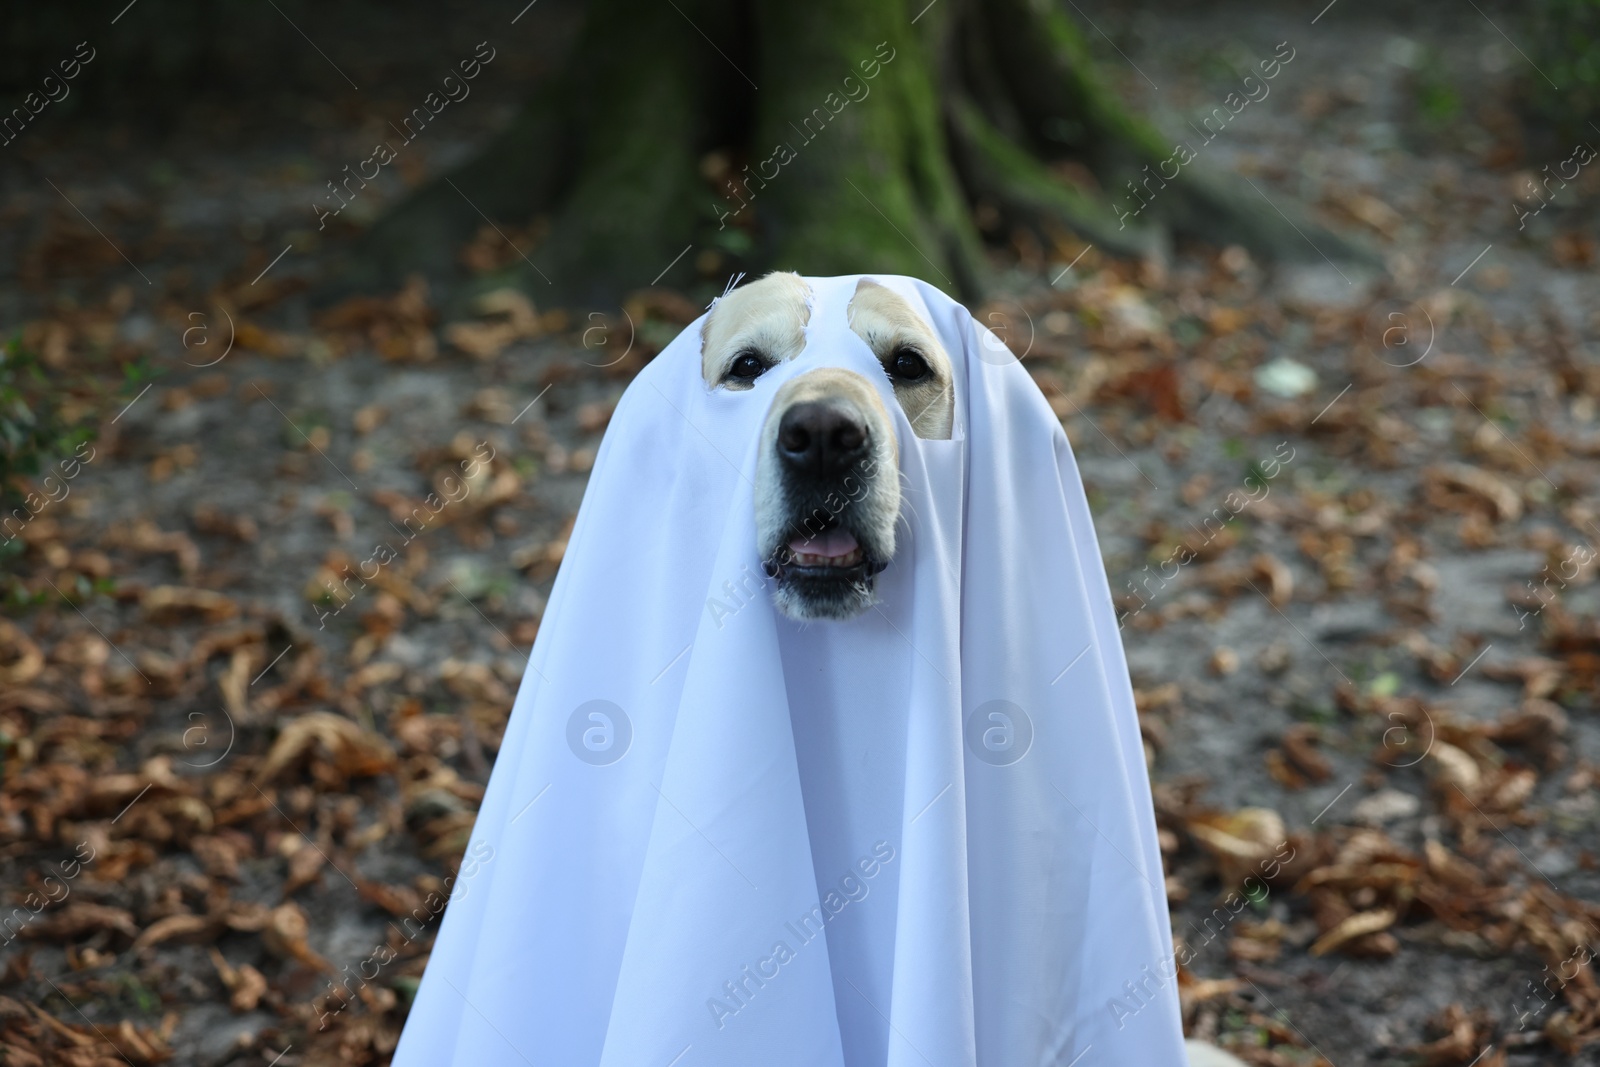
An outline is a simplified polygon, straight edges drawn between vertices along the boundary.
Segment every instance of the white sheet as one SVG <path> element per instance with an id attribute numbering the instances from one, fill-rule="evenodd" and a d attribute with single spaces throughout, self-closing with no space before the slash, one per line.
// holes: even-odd
<path id="1" fill-rule="evenodd" d="M 955 365 L 956 430 L 949 442 L 914 437 L 880 367 L 844 320 L 858 278 L 808 279 L 814 294 L 805 354 L 764 374 L 748 392 L 709 390 L 700 379 L 700 323 L 688 327 L 627 389 L 604 440 L 471 838 L 493 855 L 457 886 L 395 1058 L 396 1067 L 580 1067 L 1051 1067 L 1185 1064 L 1160 857 L 1131 687 L 1083 489 L 1063 430 L 1026 372 L 965 309 L 923 282 L 882 276 L 932 323 Z M 793 623 L 772 609 L 756 553 L 752 493 L 758 433 L 779 383 L 821 365 L 852 367 L 877 384 L 897 425 L 904 493 L 898 552 L 878 581 L 881 604 L 850 622 Z"/>

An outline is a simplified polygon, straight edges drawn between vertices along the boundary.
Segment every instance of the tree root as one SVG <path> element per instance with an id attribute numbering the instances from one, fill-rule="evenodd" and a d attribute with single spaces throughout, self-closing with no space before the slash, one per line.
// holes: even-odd
<path id="1" fill-rule="evenodd" d="M 1310 222 L 1299 210 L 1190 164 L 1168 177 L 1172 150 L 1154 128 L 1129 114 L 1095 75 L 1085 38 L 1054 6 L 1034 0 L 953 0 L 863 4 L 853 0 L 677 0 L 671 5 L 595 0 L 569 66 L 476 158 L 401 204 L 367 234 L 345 281 L 391 285 L 415 269 L 437 276 L 453 268 L 457 248 L 486 221 L 518 225 L 539 212 L 551 219 L 545 240 L 509 272 L 477 284 L 519 283 L 547 302 L 603 301 L 650 284 L 718 290 L 731 271 L 777 268 L 816 274 L 887 272 L 918 275 L 966 298 L 982 296 L 989 271 L 971 204 L 993 204 L 1009 226 L 1026 226 L 1056 241 L 1069 231 L 1114 253 L 1146 256 L 1163 252 L 1174 233 L 1220 244 L 1240 243 L 1269 258 L 1375 260 L 1356 245 Z M 1094 179 L 1067 182 L 1051 164 L 1078 163 Z"/>
<path id="2" fill-rule="evenodd" d="M 1031 153 L 1048 160 L 1074 160 L 1087 166 L 1106 190 L 1125 185 L 1130 189 L 1121 208 L 1106 207 L 1119 225 L 1149 213 L 1150 223 L 1184 236 L 1216 244 L 1238 243 L 1268 258 L 1291 260 L 1339 259 L 1372 265 L 1379 261 L 1371 251 L 1315 223 L 1293 204 L 1270 202 L 1259 190 L 1245 191 L 1237 179 L 1190 165 L 1167 177 L 1161 168 L 1175 153 L 1151 125 L 1129 114 L 1093 76 L 1087 43 L 1075 26 L 1053 7 L 1024 0 L 982 0 L 976 11 L 985 17 L 971 28 L 973 39 L 983 38 L 991 52 L 986 65 L 1003 80 L 1008 96 L 997 117 L 1020 133 L 1017 151 L 1010 153 L 1011 184 L 1036 185 L 1026 167 Z M 1080 213 L 1076 228 L 1087 237 L 1106 228 Z M 985 69 L 968 52 L 968 68 Z"/>
<path id="3" fill-rule="evenodd" d="M 949 122 L 956 156 L 966 188 L 977 198 L 991 200 L 1008 226 L 1024 226 L 1053 237 L 1068 230 L 1116 254 L 1150 256 L 1164 246 L 1163 234 L 1149 223 L 1121 224 L 1110 202 L 1082 191 L 1052 175 L 1043 164 L 991 125 L 973 102 L 957 99 L 950 104 Z"/>

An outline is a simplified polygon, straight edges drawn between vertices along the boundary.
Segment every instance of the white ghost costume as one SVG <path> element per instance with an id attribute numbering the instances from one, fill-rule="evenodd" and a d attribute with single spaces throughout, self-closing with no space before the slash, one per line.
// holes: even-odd
<path id="1" fill-rule="evenodd" d="M 702 319 L 683 331 L 626 389 L 603 440 L 430 960 L 393 1061 L 396 1067 L 1027 1067 L 1181 1067 L 1184 1054 L 1163 874 L 1140 733 L 1113 607 L 1081 481 L 1065 433 L 1028 373 L 966 309 L 920 280 L 877 275 L 935 330 L 954 366 L 955 422 L 951 440 L 916 438 L 879 362 L 846 322 L 858 278 L 812 278 L 805 351 L 738 392 L 706 386 L 701 373 Z M 774 610 L 757 553 L 753 489 L 760 431 L 779 384 L 824 365 L 855 370 L 878 387 L 897 432 L 903 500 L 895 555 L 876 581 L 878 604 L 850 621 L 797 623 Z"/>

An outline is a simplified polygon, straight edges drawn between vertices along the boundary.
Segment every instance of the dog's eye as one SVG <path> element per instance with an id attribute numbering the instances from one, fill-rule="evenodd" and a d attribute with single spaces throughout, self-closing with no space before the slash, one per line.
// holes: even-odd
<path id="1" fill-rule="evenodd" d="M 930 373 L 927 363 L 917 351 L 908 347 L 901 347 L 894 352 L 889 361 L 888 370 L 892 377 L 905 381 L 915 381 L 923 378 Z"/>
<path id="2" fill-rule="evenodd" d="M 724 376 L 724 381 L 733 381 L 746 384 L 753 382 L 768 369 L 766 364 L 756 353 L 744 352 L 735 357 Z"/>

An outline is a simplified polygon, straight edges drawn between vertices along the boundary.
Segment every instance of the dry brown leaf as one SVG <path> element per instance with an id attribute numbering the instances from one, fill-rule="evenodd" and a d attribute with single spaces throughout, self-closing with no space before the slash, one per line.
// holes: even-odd
<path id="1" fill-rule="evenodd" d="M 1266 584 L 1268 597 L 1274 606 L 1281 608 L 1288 604 L 1293 595 L 1294 587 L 1293 574 L 1285 563 L 1270 553 L 1262 552 L 1253 557 L 1251 564 L 1252 575 Z"/>
<path id="2" fill-rule="evenodd" d="M 481 318 L 477 321 L 452 323 L 445 328 L 446 341 L 476 359 L 491 359 L 517 340 L 536 337 L 543 332 L 540 320 L 533 305 L 524 294 L 514 289 L 502 288 L 483 294 L 474 301 L 474 309 Z"/>
<path id="3" fill-rule="evenodd" d="M 141 519 L 129 525 L 114 527 L 106 538 L 106 543 L 111 546 L 126 547 L 138 552 L 157 554 L 172 554 L 182 574 L 187 577 L 195 573 L 200 566 L 201 556 L 198 546 L 187 535 L 180 532 L 164 532 L 148 519 Z"/>
<path id="4" fill-rule="evenodd" d="M 1404 216 L 1386 203 L 1369 194 L 1357 193 L 1341 200 L 1340 204 L 1351 216 L 1385 236 L 1393 236 L 1404 222 Z"/>
<path id="5" fill-rule="evenodd" d="M 23 928 L 23 936 L 45 940 L 60 941 L 72 940 L 104 930 L 116 931 L 131 939 L 137 938 L 140 932 L 130 912 L 124 909 L 82 901 L 69 901 L 60 911 L 48 917 L 40 917 Z"/>
<path id="6" fill-rule="evenodd" d="M 384 359 L 426 362 L 437 357 L 437 344 L 432 327 L 436 314 L 430 305 L 427 282 L 419 275 L 411 275 L 400 291 L 390 297 L 359 296 L 350 298 L 318 316 L 317 323 L 323 330 L 346 335 L 353 343 L 369 343 Z"/>
<path id="7" fill-rule="evenodd" d="M 281 890 L 283 896 L 287 898 L 299 889 L 316 882 L 327 859 L 321 849 L 313 846 L 308 842 L 289 856 L 287 876 Z"/>
<path id="8" fill-rule="evenodd" d="M 1477 761 L 1463 749 L 1442 740 L 1436 740 L 1428 754 L 1433 761 L 1430 765 L 1434 772 L 1435 780 L 1445 786 L 1457 786 L 1470 798 L 1475 795 L 1482 781 L 1482 777 Z"/>
<path id="9" fill-rule="evenodd" d="M 1332 774 L 1332 766 L 1319 749 L 1320 731 L 1314 724 L 1300 723 L 1285 730 L 1281 742 L 1284 753 L 1295 767 L 1314 782 L 1326 781 Z"/>
<path id="10" fill-rule="evenodd" d="M 141 598 L 141 607 L 155 620 L 170 620 L 191 612 L 199 614 L 211 622 L 223 621 L 236 615 L 239 607 L 233 599 L 211 590 L 180 586 L 164 585 L 147 590 Z"/>
<path id="11" fill-rule="evenodd" d="M 343 777 L 364 777 L 383 773 L 394 766 L 395 755 L 384 739 L 351 720 L 329 712 L 311 712 L 291 720 L 281 731 L 255 777 L 257 784 L 268 783 L 305 755 L 313 753 L 330 762 L 332 771 Z"/>
<path id="12" fill-rule="evenodd" d="M 1447 463 L 1430 469 L 1427 474 L 1447 487 L 1463 491 L 1489 504 L 1493 510 L 1496 521 L 1515 521 L 1521 517 L 1523 509 L 1520 493 L 1500 477 L 1484 469 L 1461 463 Z"/>
<path id="13" fill-rule="evenodd" d="M 267 980 L 259 971 L 249 964 L 242 964 L 238 970 L 239 984 L 231 989 L 230 1005 L 234 1011 L 243 1013 L 255 1010 L 261 998 L 268 990 Z"/>
<path id="14" fill-rule="evenodd" d="M 1238 979 L 1229 978 L 1221 979 L 1193 979 L 1185 972 L 1181 972 L 1179 992 L 1185 1013 L 1193 1006 L 1231 994 L 1245 988 L 1245 983 Z"/>
<path id="15" fill-rule="evenodd" d="M 1303 789 L 1309 784 L 1307 780 L 1289 761 L 1281 749 L 1273 748 L 1264 753 L 1264 763 L 1272 779 L 1287 789 L 1294 790 Z"/>
<path id="16" fill-rule="evenodd" d="M 1500 743 L 1522 746 L 1537 755 L 1548 769 L 1562 762 L 1566 754 L 1566 746 L 1563 742 L 1569 727 L 1568 715 L 1560 706 L 1548 700 L 1533 698 L 1525 701 L 1520 710 L 1503 716 L 1486 735 Z"/>
<path id="17" fill-rule="evenodd" d="M 1503 1050 L 1497 1058 L 1486 1055 L 1489 1045 L 1493 1043 L 1495 1029 L 1491 1021 L 1485 1018 L 1476 1018 L 1457 1004 L 1452 1004 L 1429 1020 L 1428 1030 L 1444 1035 L 1426 1044 L 1409 1047 L 1403 1051 L 1416 1058 L 1420 1067 L 1485 1067 L 1487 1063 L 1504 1062 Z"/>
<path id="18" fill-rule="evenodd" d="M 1262 808 L 1245 808 L 1231 813 L 1201 815 L 1190 819 L 1187 824 L 1188 831 L 1213 856 L 1225 885 L 1237 885 L 1273 856 L 1275 851 L 1287 841 L 1287 835 L 1282 818 L 1273 810 Z"/>
<path id="19" fill-rule="evenodd" d="M 310 924 L 303 911 L 294 903 L 286 902 L 270 911 L 262 931 L 263 944 L 272 952 L 282 958 L 290 958 L 317 969 L 330 972 L 334 970 L 331 964 L 312 949 L 307 940 L 310 930 Z"/>
<path id="20" fill-rule="evenodd" d="M 1397 916 L 1393 909 L 1386 908 L 1355 913 L 1346 918 L 1321 936 L 1310 946 L 1309 951 L 1313 956 L 1322 956 L 1356 938 L 1386 930 L 1394 924 Z"/>
<path id="21" fill-rule="evenodd" d="M 22 686 L 36 677 L 44 670 L 45 660 L 40 649 L 19 626 L 8 620 L 0 619 L 0 683 L 9 686 Z"/>
<path id="22" fill-rule="evenodd" d="M 21 1039 L 13 1035 L 13 1039 L 6 1043 L 5 1050 L 8 1057 L 7 1067 L 45 1067 L 45 1060 L 29 1049 L 23 1047 L 16 1042 Z"/>
<path id="23" fill-rule="evenodd" d="M 254 1011 L 268 988 L 266 980 L 262 974 L 248 963 L 235 968 L 229 965 L 220 951 L 213 947 L 210 951 L 210 956 L 221 980 L 230 993 L 230 1008 L 239 1013 Z"/>
<path id="24" fill-rule="evenodd" d="M 359 881 L 358 890 L 362 898 L 377 905 L 396 917 L 411 914 L 422 905 L 422 896 L 414 889 L 407 886 L 394 886 L 375 882 Z"/>
<path id="25" fill-rule="evenodd" d="M 37 1005 L 33 1005 L 32 1008 L 40 1022 L 60 1036 L 65 1038 L 78 1048 L 90 1048 L 99 1043 L 96 1037 L 82 1032 L 54 1018 Z"/>
<path id="26" fill-rule="evenodd" d="M 133 947 L 139 949 L 177 938 L 194 938 L 215 931 L 215 924 L 205 916 L 189 914 L 178 914 L 159 919 L 148 927 L 135 939 Z"/>

